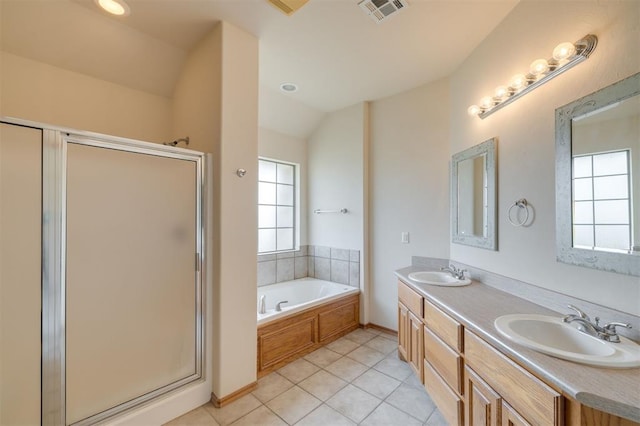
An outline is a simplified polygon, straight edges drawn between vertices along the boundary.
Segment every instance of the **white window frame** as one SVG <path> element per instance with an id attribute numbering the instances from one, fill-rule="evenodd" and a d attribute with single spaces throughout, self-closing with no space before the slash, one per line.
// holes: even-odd
<path id="1" fill-rule="evenodd" d="M 263 204 L 259 203 L 260 197 L 258 193 L 258 201 L 257 205 L 258 209 L 262 205 L 276 206 L 276 227 L 260 227 L 258 218 L 258 225 L 257 230 L 264 229 L 276 229 L 276 250 L 266 251 L 260 251 L 259 236 L 258 237 L 258 255 L 262 255 L 282 253 L 293 252 L 299 250 L 300 234 L 300 164 L 292 162 L 274 158 L 259 156 L 258 161 L 265 161 L 277 164 L 281 164 L 289 166 L 293 166 L 294 170 L 293 191 L 293 223 L 292 227 L 293 235 L 293 248 L 277 250 L 277 230 L 286 228 L 277 226 L 277 208 L 279 205 L 276 200 L 276 204 Z M 274 182 L 261 181 L 258 171 L 258 184 L 263 182 L 270 183 Z M 290 205 L 281 205 L 283 206 L 290 207 Z M 258 185 L 258 192 L 260 186 Z"/>

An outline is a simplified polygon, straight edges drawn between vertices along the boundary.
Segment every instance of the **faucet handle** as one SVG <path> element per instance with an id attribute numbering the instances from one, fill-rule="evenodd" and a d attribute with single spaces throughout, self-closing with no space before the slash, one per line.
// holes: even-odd
<path id="1" fill-rule="evenodd" d="M 580 309 L 575 306 L 571 304 L 568 304 L 567 307 L 577 312 L 580 317 L 581 318 L 585 320 L 590 321 L 590 320 L 589 316 Z"/>
<path id="2" fill-rule="evenodd" d="M 282 309 L 281 305 L 284 303 L 289 303 L 288 299 L 277 303 L 276 306 L 275 310 L 278 312 L 282 311 Z"/>
<path id="3" fill-rule="evenodd" d="M 632 328 L 631 324 L 628 323 L 612 322 L 603 326 L 603 329 L 609 332 L 615 333 L 616 331 L 616 327 L 623 327 L 628 329 Z"/>
<path id="4" fill-rule="evenodd" d="M 629 323 L 611 322 L 602 327 L 604 340 L 614 343 L 620 343 L 620 338 L 616 331 L 616 327 L 623 327 L 629 329 L 633 328 Z"/>

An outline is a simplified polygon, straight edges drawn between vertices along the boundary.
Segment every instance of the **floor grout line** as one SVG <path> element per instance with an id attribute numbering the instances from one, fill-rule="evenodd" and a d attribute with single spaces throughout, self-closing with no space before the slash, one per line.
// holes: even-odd
<path id="1" fill-rule="evenodd" d="M 256 397 L 253 392 L 248 393 L 259 402 L 258 406 L 245 413 L 228 425 L 232 426 L 262 407 L 265 407 L 268 411 L 285 424 L 291 426 L 285 419 L 270 408 L 267 404 L 289 391 L 295 388 L 321 403 L 292 424 L 298 424 L 314 412 L 325 406 L 357 425 L 363 424 L 385 403 L 413 419 L 422 425 L 426 425 L 437 412 L 437 408 L 433 409 L 423 421 L 388 400 L 393 395 L 404 385 L 412 389 L 426 391 L 422 386 L 418 387 L 409 382 L 412 378 L 412 372 L 403 379 L 398 378 L 374 368 L 387 359 L 400 359 L 397 354 L 397 349 L 385 353 L 366 344 L 379 337 L 392 341 L 396 340 L 382 333 L 376 333 L 361 329 L 355 331 L 360 337 L 364 332 L 374 336 L 365 341 L 359 337 L 346 335 L 341 337 L 357 345 L 354 349 L 344 354 L 334 351 L 325 346 L 318 349 L 326 349 L 339 357 L 325 366 L 319 365 L 318 363 L 326 364 L 321 356 L 314 362 L 306 358 L 314 352 L 300 358 L 318 369 L 302 379 L 295 382 L 277 370 L 262 378 L 261 380 L 274 374 L 285 380 L 292 385 L 274 395 L 269 396 L 264 402 Z M 378 401 L 360 422 L 356 422 L 347 415 L 337 410 L 327 403 L 330 399 L 350 385 Z M 323 372 L 346 383 L 324 400 L 303 388 L 300 384 L 320 372 Z M 354 383 L 354 382 L 369 372 L 377 373 L 398 383 L 385 397 L 381 398 L 370 391 Z M 361 373 L 349 380 L 339 376 L 326 368 L 345 358 L 365 368 Z M 348 355 L 363 347 L 384 356 L 370 366 L 348 356 Z M 215 424 L 219 423 L 210 411 L 204 409 Z M 186 426 L 201 426 L 195 424 L 183 423 L 176 423 Z"/>

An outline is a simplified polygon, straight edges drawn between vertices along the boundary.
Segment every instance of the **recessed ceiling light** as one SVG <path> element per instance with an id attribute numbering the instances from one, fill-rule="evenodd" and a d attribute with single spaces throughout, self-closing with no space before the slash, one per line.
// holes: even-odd
<path id="1" fill-rule="evenodd" d="M 104 10 L 111 14 L 119 16 L 126 16 L 130 14 L 130 9 L 128 5 L 122 0 L 95 0 L 96 4 L 97 4 Z"/>
<path id="2" fill-rule="evenodd" d="M 282 83 L 280 86 L 280 90 L 287 93 L 292 93 L 297 91 L 298 90 L 298 86 L 294 83 L 286 82 L 288 83 Z"/>

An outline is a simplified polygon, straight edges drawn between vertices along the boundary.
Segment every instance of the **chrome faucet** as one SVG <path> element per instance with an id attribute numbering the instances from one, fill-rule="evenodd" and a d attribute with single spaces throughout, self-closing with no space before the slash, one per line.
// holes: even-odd
<path id="1" fill-rule="evenodd" d="M 464 280 L 465 278 L 465 273 L 468 270 L 456 268 L 453 264 L 449 264 L 449 266 L 447 267 L 441 267 L 440 270 L 444 272 L 448 272 L 455 278 L 459 280 Z"/>
<path id="2" fill-rule="evenodd" d="M 595 322 L 592 322 L 589 316 L 581 310 L 573 305 L 570 304 L 566 306 L 574 311 L 578 314 L 568 314 L 563 317 L 563 321 L 566 323 L 571 323 L 576 322 L 579 324 L 577 328 L 578 330 L 587 334 L 609 342 L 616 343 L 620 343 L 620 338 L 616 331 L 616 327 L 623 327 L 628 329 L 632 328 L 630 324 L 626 323 L 614 322 L 608 323 L 603 326 L 599 325 L 600 318 L 595 317 Z"/>
<path id="3" fill-rule="evenodd" d="M 261 314 L 265 314 L 266 312 L 266 295 L 262 295 L 260 298 L 259 307 L 259 313 Z"/>
<path id="4" fill-rule="evenodd" d="M 277 303 L 275 310 L 279 312 L 282 311 L 281 304 L 286 303 L 290 303 L 287 301 L 281 301 Z"/>

